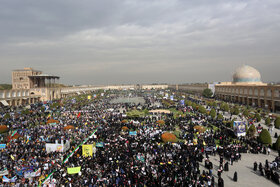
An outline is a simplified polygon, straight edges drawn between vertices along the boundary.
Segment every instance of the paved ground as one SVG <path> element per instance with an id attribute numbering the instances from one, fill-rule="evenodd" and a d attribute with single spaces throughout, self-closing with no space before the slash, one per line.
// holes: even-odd
<path id="1" fill-rule="evenodd" d="M 275 143 L 277 139 L 278 138 L 274 138 L 275 133 L 277 133 L 279 137 L 280 133 L 280 129 L 276 129 L 275 127 L 271 134 L 272 142 L 273 143 Z M 265 120 L 263 119 L 259 122 L 253 123 L 257 126 L 259 123 L 263 128 L 268 130 L 268 126 L 265 125 Z M 236 115 L 233 115 L 232 118 L 237 118 L 237 120 L 241 120 L 242 121 L 242 119 L 240 119 L 240 117 Z M 229 118 L 230 116 L 226 111 L 224 115 L 225 118 Z M 274 125 L 273 121 L 272 124 Z M 257 133 L 256 136 L 258 135 Z"/>
<path id="2" fill-rule="evenodd" d="M 110 101 L 110 103 L 132 103 L 137 104 L 139 103 L 143 105 L 145 102 L 144 98 L 142 97 L 119 97 L 121 98 L 117 98 Z"/>
<path id="3" fill-rule="evenodd" d="M 257 186 L 264 187 L 268 187 L 279 186 L 270 180 L 269 180 L 265 177 L 260 175 L 259 171 L 254 172 L 253 168 L 253 164 L 256 160 L 258 162 L 256 163 L 262 162 L 263 166 L 267 158 L 269 162 L 270 161 L 274 160 L 277 152 L 273 152 L 272 155 L 256 154 L 242 154 L 242 160 L 240 160 L 232 165 L 229 165 L 229 171 L 227 172 L 224 171 L 222 174 L 222 178 L 224 179 L 224 185 L 227 187 L 259 187 Z M 210 156 L 210 160 L 212 161 L 214 169 L 213 172 L 216 184 L 218 180 L 217 176 L 217 172 L 219 164 L 219 157 L 217 154 L 214 158 L 214 156 Z M 232 179 L 235 171 L 237 171 L 238 175 L 238 181 L 236 182 L 235 183 Z M 205 169 L 204 166 L 204 160 L 201 166 L 201 172 Z"/>

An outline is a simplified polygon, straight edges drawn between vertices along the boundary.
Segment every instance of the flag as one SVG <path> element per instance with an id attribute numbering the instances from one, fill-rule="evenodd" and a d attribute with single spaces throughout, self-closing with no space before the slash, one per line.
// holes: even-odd
<path id="1" fill-rule="evenodd" d="M 12 133 L 11 138 L 15 135 L 16 135 L 17 131 L 18 130 L 16 130 Z"/>
<path id="2" fill-rule="evenodd" d="M 77 116 L 78 119 L 81 115 L 81 112 L 79 112 Z"/>
<path id="3" fill-rule="evenodd" d="M 89 144 L 91 145 L 82 145 L 82 152 L 83 156 L 88 157 L 88 156 L 92 156 L 93 154 L 93 144 Z"/>
<path id="4" fill-rule="evenodd" d="M 82 167 L 75 167 L 71 168 L 67 168 L 67 173 L 70 174 L 76 174 L 80 172 L 81 168 Z"/>
<path id="5" fill-rule="evenodd" d="M 10 179 L 5 176 L 3 176 L 3 182 L 8 182 L 9 184 L 10 180 Z"/>

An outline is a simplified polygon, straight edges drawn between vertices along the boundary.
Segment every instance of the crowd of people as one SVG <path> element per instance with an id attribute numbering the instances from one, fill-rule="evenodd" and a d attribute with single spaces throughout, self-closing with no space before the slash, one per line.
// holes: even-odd
<path id="1" fill-rule="evenodd" d="M 6 125 L 11 129 L 8 137 L 1 136 L 1 143 L 6 145 L 0 152 L 0 186 L 49 186 L 87 186 L 91 187 L 100 186 L 207 186 L 225 186 L 222 173 L 229 171 L 229 167 L 242 158 L 242 154 L 248 152 L 253 143 L 245 138 L 236 140 L 223 124 L 222 120 L 212 119 L 189 106 L 176 104 L 176 109 L 182 111 L 184 115 L 175 118 L 173 114 L 163 114 L 140 116 L 130 119 L 120 111 L 129 111 L 140 106 L 148 110 L 154 107 L 153 103 L 162 101 L 141 92 L 126 97 L 139 96 L 144 97 L 145 104 L 131 103 L 116 103 L 111 100 L 117 98 L 116 94 L 106 94 L 89 100 L 86 96 L 45 103 L 38 103 L 31 105 L 28 113 L 24 114 L 24 108 L 9 108 L 1 112 L 0 123 Z M 180 132 L 176 137 L 181 141 L 163 143 L 161 136 L 166 131 L 176 131 Z M 69 144 L 68 148 L 52 151 L 47 149 L 46 145 L 55 143 Z M 94 145 L 92 155 L 84 156 L 82 147 L 82 145 Z M 210 157 L 217 154 L 220 158 L 220 164 L 217 169 L 217 174 Z M 264 167 L 266 175 L 274 176 L 278 169 Z M 209 128 L 201 133 L 193 127 L 202 125 Z M 75 168 L 80 167 L 79 171 L 74 174 L 68 173 L 68 168 Z M 237 182 L 237 171 L 233 178 Z M 198 103 L 203 101 L 188 99 Z M 158 124 L 159 120 L 164 121 L 164 124 Z M 212 126 L 216 126 L 219 130 L 214 130 Z M 65 126 L 75 127 L 69 129 Z M 262 149 L 263 145 L 257 145 Z"/>

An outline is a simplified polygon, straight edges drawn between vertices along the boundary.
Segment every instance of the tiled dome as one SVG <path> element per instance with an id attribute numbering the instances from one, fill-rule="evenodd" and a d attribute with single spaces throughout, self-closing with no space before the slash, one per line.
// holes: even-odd
<path id="1" fill-rule="evenodd" d="M 252 67 L 247 65 L 244 65 L 236 69 L 234 74 L 233 75 L 233 82 L 236 83 L 241 82 L 248 83 L 252 83 L 261 82 L 261 76 L 259 72 L 259 71 Z"/>

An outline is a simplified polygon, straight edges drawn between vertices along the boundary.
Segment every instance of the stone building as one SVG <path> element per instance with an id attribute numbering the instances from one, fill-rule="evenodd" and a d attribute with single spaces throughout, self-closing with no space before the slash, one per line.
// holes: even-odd
<path id="1" fill-rule="evenodd" d="M 244 65 L 238 68 L 237 68 L 233 75 L 233 82 L 222 82 L 216 85 L 215 86 L 215 92 L 216 98 L 227 101 L 234 102 L 246 105 L 258 107 L 267 109 L 274 112 L 276 111 L 280 111 L 280 85 L 272 85 L 265 83 L 261 82 L 261 75 L 258 70 L 250 66 Z"/>
<path id="2" fill-rule="evenodd" d="M 215 92 L 216 99 L 225 100 L 223 101 L 233 102 L 246 105 L 263 108 L 273 112 L 280 112 L 280 85 L 273 85 L 261 82 L 261 76 L 260 72 L 251 66 L 244 65 L 236 69 L 232 77 L 232 82 L 221 82 L 213 84 L 190 84 L 180 85 L 169 85 L 169 88 L 173 89 L 180 90 L 192 93 L 202 94 L 203 90 L 207 88 L 211 88 L 213 85 L 214 89 L 211 90 Z"/>
<path id="3" fill-rule="evenodd" d="M 40 71 L 34 70 L 31 68 L 23 68 L 25 69 L 17 70 L 12 71 L 12 89 L 30 89 L 32 87 L 30 78 L 29 77 L 29 76 L 33 76 L 42 74 L 42 72 Z"/>
<path id="4" fill-rule="evenodd" d="M 54 86 L 56 79 L 59 79 L 59 77 L 45 74 L 42 74 L 42 71 L 33 70 L 32 68 L 25 68 L 21 70 L 14 70 L 12 73 L 12 89 L 26 89 L 37 88 L 54 87 Z"/>

